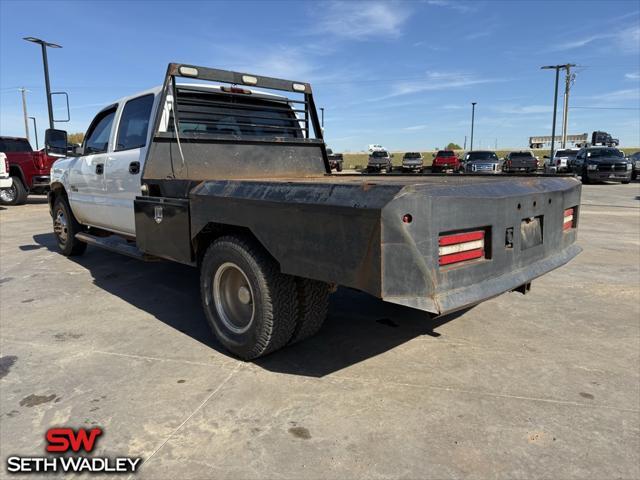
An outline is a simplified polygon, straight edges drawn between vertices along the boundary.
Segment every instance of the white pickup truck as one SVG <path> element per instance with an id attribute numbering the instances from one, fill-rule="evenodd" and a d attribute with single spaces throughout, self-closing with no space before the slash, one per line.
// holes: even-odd
<path id="1" fill-rule="evenodd" d="M 49 200 L 57 244 L 64 255 L 80 255 L 90 244 L 145 260 L 161 258 L 200 268 L 202 307 L 213 332 L 225 347 L 242 359 L 253 359 L 309 337 L 318 331 L 327 313 L 329 292 L 337 285 L 360 290 L 387 301 L 439 315 L 461 309 L 509 291 L 528 292 L 532 280 L 560 266 L 578 254 L 577 237 L 581 183 L 570 176 L 523 178 L 507 176 L 372 176 L 357 174 L 332 174 L 310 83 L 188 65 L 171 63 L 162 86 L 120 100 L 100 111 L 90 125 L 82 146 L 69 157 L 54 162 Z M 47 152 L 66 153 L 67 132 L 52 129 L 45 134 Z M 391 158 L 385 153 L 384 164 L 391 168 Z"/>

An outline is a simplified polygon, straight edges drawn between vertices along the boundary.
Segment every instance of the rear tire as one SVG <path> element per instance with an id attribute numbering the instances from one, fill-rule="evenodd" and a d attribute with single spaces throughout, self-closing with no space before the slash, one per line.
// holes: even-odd
<path id="1" fill-rule="evenodd" d="M 301 278 L 297 278 L 296 282 L 298 293 L 298 316 L 295 330 L 289 343 L 293 344 L 306 339 L 316 334 L 321 328 L 326 318 L 328 312 L 329 296 L 329 287 L 326 283 L 318 281 Z"/>
<path id="2" fill-rule="evenodd" d="M 337 172 L 341 172 L 343 168 L 342 165 L 343 164 L 338 163 L 336 166 L 336 170 Z"/>
<path id="3" fill-rule="evenodd" d="M 83 230 L 83 226 L 77 221 L 66 199 L 62 196 L 58 196 L 54 202 L 53 215 L 53 227 L 58 246 L 62 254 L 66 256 L 77 256 L 83 254 L 87 248 L 87 244 L 76 239 L 75 235 Z"/>
<path id="4" fill-rule="evenodd" d="M 294 333 L 298 311 L 298 294 L 295 277 L 281 273 L 276 262 L 257 244 L 250 238 L 234 236 L 225 236 L 214 241 L 208 248 L 202 262 L 200 280 L 203 309 L 215 336 L 230 352 L 242 359 L 249 360 L 268 354 L 285 346 L 289 341 Z"/>
<path id="5" fill-rule="evenodd" d="M 623 181 L 620 183 L 627 185 L 625 184 L 630 184 L 630 180 L 625 180 L 627 181 Z"/>
<path id="6" fill-rule="evenodd" d="M 12 186 L 7 189 L 3 189 L 3 190 L 0 194 L 0 204 L 5 205 L 21 205 L 25 204 L 27 199 L 28 193 L 23 183 L 20 178 L 16 176 L 11 177 L 12 182 Z"/>

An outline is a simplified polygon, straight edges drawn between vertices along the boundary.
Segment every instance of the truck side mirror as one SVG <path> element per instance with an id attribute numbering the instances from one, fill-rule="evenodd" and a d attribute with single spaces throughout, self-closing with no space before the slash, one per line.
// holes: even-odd
<path id="1" fill-rule="evenodd" d="M 67 155 L 67 132 L 63 130 L 51 129 L 47 129 L 45 132 L 45 152 L 47 155 L 63 157 Z"/>

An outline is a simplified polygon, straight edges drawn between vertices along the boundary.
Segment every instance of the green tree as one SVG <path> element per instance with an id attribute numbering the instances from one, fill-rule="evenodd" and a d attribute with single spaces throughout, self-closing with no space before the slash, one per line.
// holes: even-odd
<path id="1" fill-rule="evenodd" d="M 461 150 L 462 148 L 462 147 L 455 143 L 451 142 L 447 145 L 446 149 L 449 150 Z"/>
<path id="2" fill-rule="evenodd" d="M 68 143 L 77 144 L 81 144 L 83 140 L 84 136 L 84 132 L 75 132 L 77 133 L 72 133 L 68 134 Z"/>

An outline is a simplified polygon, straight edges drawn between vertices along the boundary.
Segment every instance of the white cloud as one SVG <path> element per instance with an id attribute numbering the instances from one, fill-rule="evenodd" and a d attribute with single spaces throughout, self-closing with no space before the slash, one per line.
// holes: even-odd
<path id="1" fill-rule="evenodd" d="M 639 80 L 640 78 L 640 72 L 634 72 L 630 73 L 626 73 L 625 75 L 625 78 L 629 80 Z"/>
<path id="2" fill-rule="evenodd" d="M 318 32 L 341 37 L 361 40 L 379 37 L 397 37 L 401 35 L 402 27 L 411 14 L 404 3 L 375 1 L 377 2 L 357 2 L 335 1 L 325 5 L 327 6 L 320 18 Z"/>
<path id="3" fill-rule="evenodd" d="M 505 79 L 479 78 L 472 74 L 453 72 L 427 72 L 424 79 L 413 81 L 404 81 L 395 83 L 392 87 L 391 93 L 382 98 L 387 98 L 427 91 L 434 91 L 452 89 L 487 83 L 491 83 L 499 81 L 503 81 Z"/>
<path id="4" fill-rule="evenodd" d="M 614 103 L 621 102 L 636 101 L 640 100 L 640 89 L 622 89 L 593 96 L 590 99 L 598 101 L 601 103 Z"/>
<path id="5" fill-rule="evenodd" d="M 408 126 L 410 127 L 405 127 L 404 130 L 412 131 L 421 130 L 428 128 L 428 125 L 424 124 L 418 124 L 420 125 Z"/>
<path id="6" fill-rule="evenodd" d="M 523 106 L 519 105 L 497 105 L 491 108 L 498 112 L 505 114 L 535 114 L 552 113 L 552 106 L 546 105 L 537 105 L 527 105 Z"/>
<path id="7" fill-rule="evenodd" d="M 587 46 L 592 46 L 610 48 L 614 47 L 624 53 L 635 53 L 640 52 L 640 27 L 636 26 L 632 26 L 613 33 L 603 33 L 591 35 L 558 44 L 551 48 L 552 51 L 562 51 L 580 48 Z"/>
<path id="8" fill-rule="evenodd" d="M 469 3 L 463 2 L 459 0 L 427 0 L 427 4 L 434 6 L 451 8 L 452 9 L 462 13 L 467 13 L 472 12 L 478 10 L 475 6 Z"/>

